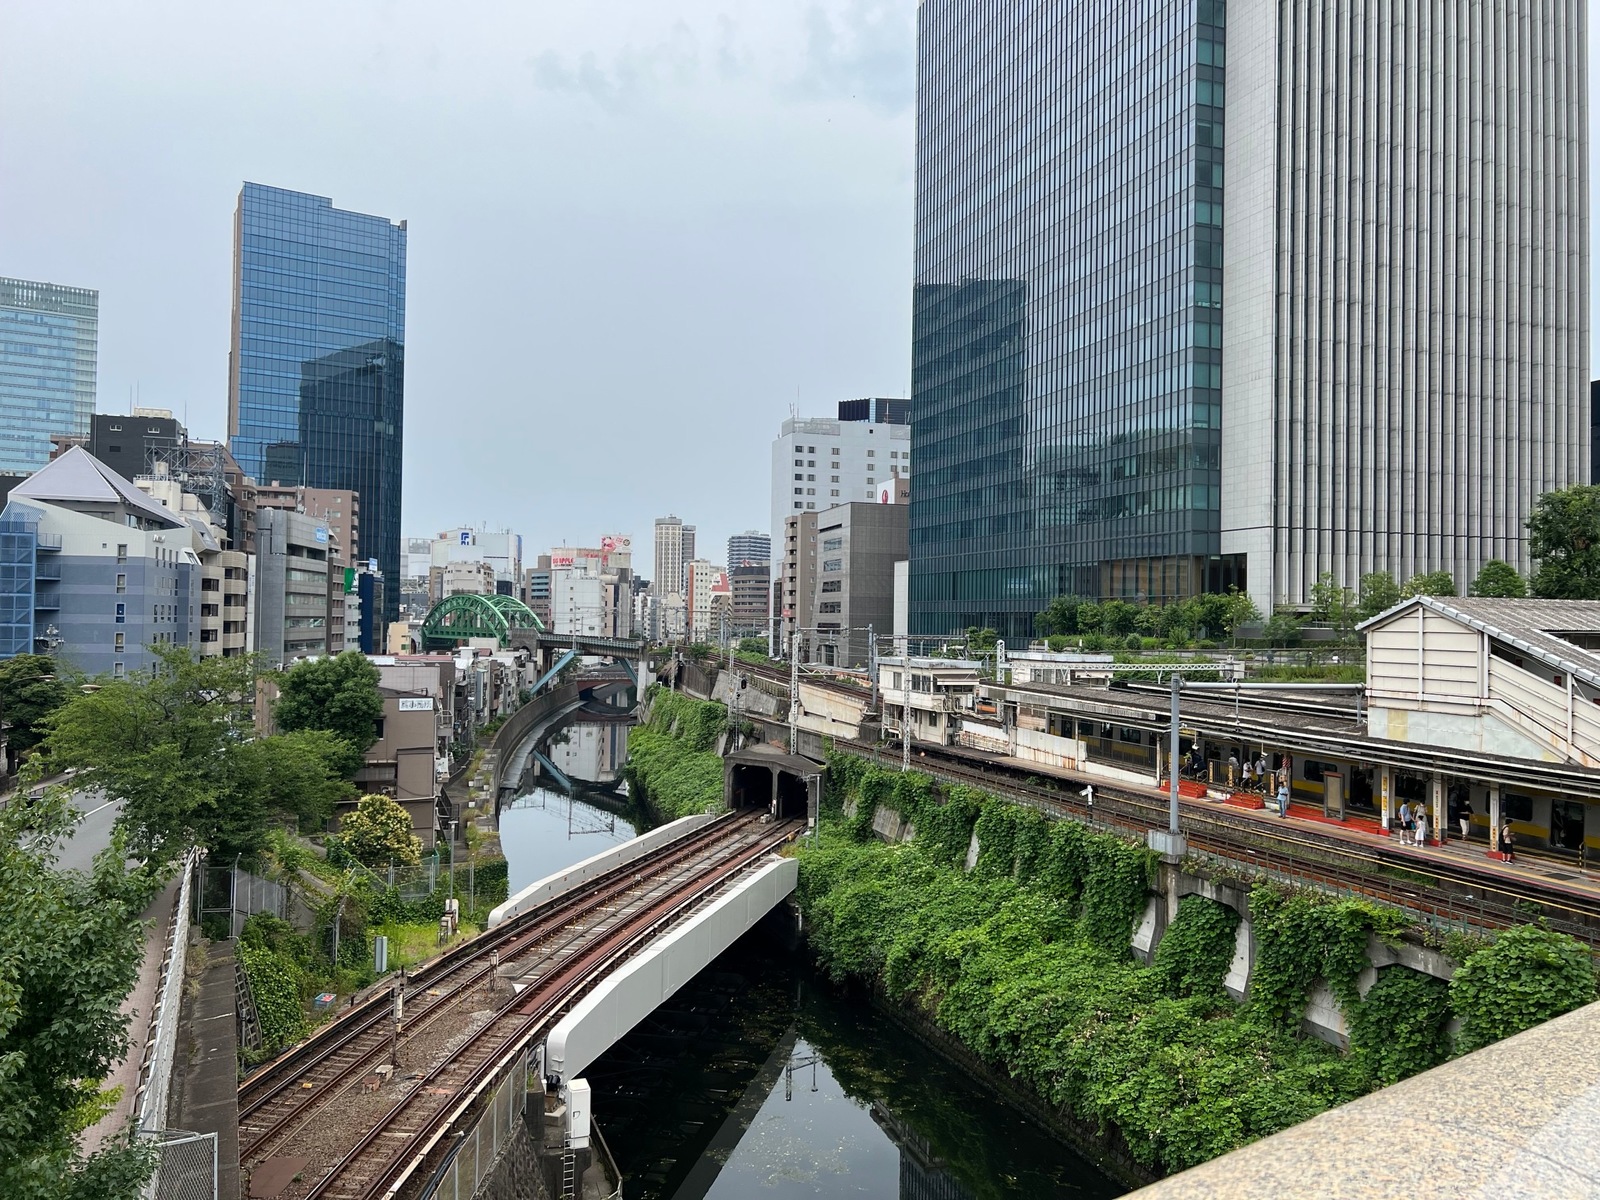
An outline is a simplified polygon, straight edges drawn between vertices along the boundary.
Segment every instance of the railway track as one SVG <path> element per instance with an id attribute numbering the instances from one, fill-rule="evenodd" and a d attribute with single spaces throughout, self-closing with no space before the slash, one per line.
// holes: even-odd
<path id="1" fill-rule="evenodd" d="M 356 1146 L 306 1191 L 294 1187 L 284 1195 L 365 1195 L 364 1187 L 334 1181 L 361 1178 L 363 1159 L 399 1114 L 432 1111 L 417 1098 L 460 1095 L 460 1069 L 449 1067 L 456 1053 L 469 1055 L 487 1028 L 504 1030 L 509 1013 L 522 1011 L 530 994 L 550 995 L 551 980 L 565 980 L 561 1003 L 586 984 L 596 964 L 621 951 L 620 930 L 638 931 L 648 917 L 649 930 L 791 836 L 793 823 L 769 824 L 753 814 L 727 815 L 462 945 L 405 982 L 405 1018 L 398 1040 L 392 1028 L 393 989 L 380 994 L 243 1082 L 240 1091 L 240 1162 L 247 1170 L 278 1154 L 302 1154 L 326 1163 L 340 1156 L 327 1152 L 331 1127 L 362 1135 Z M 396 1059 L 395 1079 L 410 1065 L 407 1096 L 391 1115 L 370 1082 L 377 1065 Z M 535 979 L 533 986 L 516 997 L 497 985 L 495 962 L 510 973 Z M 394 1135 L 382 1141 L 392 1151 Z"/>
<path id="2" fill-rule="evenodd" d="M 1600 946 L 1600 901 L 1530 878 L 1503 881 L 1486 872 L 1377 847 L 1368 849 L 1334 838 L 1263 827 L 1259 821 L 1185 803 L 1179 817 L 1192 851 L 1267 876 L 1363 895 L 1440 922 L 1499 929 L 1544 917 L 1552 925 L 1592 945 Z M 916 770 L 1003 796 L 1054 815 L 1066 816 L 1142 836 L 1148 829 L 1168 827 L 1168 804 L 1096 779 L 1093 812 L 1073 781 L 1059 780 L 1060 788 L 1022 784 L 1022 777 L 1040 778 L 1024 769 L 985 763 L 982 771 L 966 763 L 952 747 L 920 746 Z M 834 744 L 860 756 L 885 762 L 877 745 L 840 739 Z"/>

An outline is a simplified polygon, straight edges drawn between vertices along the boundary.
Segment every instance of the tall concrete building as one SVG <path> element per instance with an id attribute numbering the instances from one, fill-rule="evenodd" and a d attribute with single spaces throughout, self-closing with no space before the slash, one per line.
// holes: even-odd
<path id="1" fill-rule="evenodd" d="M 86 440 L 97 395 L 98 291 L 0 277 L 0 473 L 28 473 L 42 468 L 51 458 L 52 440 L 60 435 Z"/>
<path id="2" fill-rule="evenodd" d="M 1463 584 L 1491 557 L 1527 567 L 1524 519 L 1541 492 L 1589 478 L 1585 391 L 1589 323 L 1585 6 L 1576 0 L 1537 0 L 1525 7 L 1443 0 L 1407 8 L 1337 5 L 1325 0 L 1157 0 L 1107 9 L 1090 23 L 1066 0 L 923 0 L 920 6 L 912 420 L 918 482 L 910 507 L 910 625 L 915 635 L 989 624 L 1011 638 L 1031 633 L 1032 616 L 1058 593 L 1159 601 L 1239 584 L 1264 608 L 1303 604 L 1321 572 L 1354 587 L 1364 572 L 1448 570 Z"/>
<path id="3" fill-rule="evenodd" d="M 400 580 L 401 455 L 403 442 L 406 257 L 406 223 L 334 208 L 329 198 L 246 182 L 235 213 L 233 310 L 229 386 L 229 446 L 246 472 L 262 482 L 354 491 L 361 497 L 363 549 L 387 580 Z M 400 588 L 387 588 L 385 621 L 397 618 Z"/>
<path id="4" fill-rule="evenodd" d="M 655 555 L 653 583 L 659 596 L 684 595 L 687 587 L 686 565 L 695 558 L 696 526 L 685 524 L 679 517 L 671 515 L 655 519 L 654 528 Z"/>
<path id="5" fill-rule="evenodd" d="M 767 534 L 752 530 L 730 536 L 727 548 L 727 561 L 730 567 L 743 563 L 770 562 L 772 555 L 772 538 Z"/>
<path id="6" fill-rule="evenodd" d="M 779 437 L 772 443 L 771 506 L 772 536 L 782 538 L 787 518 L 797 512 L 817 511 L 845 503 L 881 500 L 880 490 L 894 474 L 910 477 L 911 434 L 907 419 L 907 401 L 897 399 L 874 398 L 839 402 L 837 418 L 792 418 L 783 422 Z"/>

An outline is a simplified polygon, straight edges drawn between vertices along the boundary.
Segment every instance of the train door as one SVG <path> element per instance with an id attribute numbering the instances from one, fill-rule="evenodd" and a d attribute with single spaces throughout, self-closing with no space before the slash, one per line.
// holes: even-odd
<path id="1" fill-rule="evenodd" d="M 1551 831 L 1551 847 L 1576 851 L 1584 845 L 1585 805 L 1581 802 L 1558 800 L 1552 800 Z"/>
<path id="2" fill-rule="evenodd" d="M 1344 790 L 1344 776 L 1342 772 L 1324 771 L 1323 776 L 1324 789 L 1323 800 L 1324 815 L 1342 821 L 1345 815 Z"/>

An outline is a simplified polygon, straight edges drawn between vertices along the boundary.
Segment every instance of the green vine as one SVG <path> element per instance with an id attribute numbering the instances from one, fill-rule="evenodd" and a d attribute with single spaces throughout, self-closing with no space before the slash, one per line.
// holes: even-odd
<path id="1" fill-rule="evenodd" d="M 1450 1045 L 1446 1030 L 1450 1015 L 1449 985 L 1444 981 L 1403 966 L 1392 966 L 1381 969 L 1364 999 L 1347 1015 L 1351 1050 L 1364 1059 L 1376 1082 L 1385 1086 L 1432 1067 L 1448 1058 Z"/>
<path id="2" fill-rule="evenodd" d="M 717 740 L 726 727 L 726 710 L 722 705 L 659 689 L 652 694 L 649 720 L 630 732 L 625 774 L 631 790 L 649 803 L 661 818 L 669 820 L 714 810 L 722 803 L 724 774 L 722 760 L 714 750 Z"/>
<path id="3" fill-rule="evenodd" d="M 1163 990 L 1173 997 L 1194 996 L 1222 999 L 1225 994 L 1223 983 L 1234 954 L 1236 930 L 1240 922 L 1239 913 L 1204 896 L 1192 895 L 1182 898 L 1177 916 L 1168 927 L 1157 947 L 1153 967 Z"/>
<path id="4" fill-rule="evenodd" d="M 1347 1015 L 1359 1005 L 1358 978 L 1368 965 L 1367 942 L 1369 933 L 1393 940 L 1406 923 L 1399 911 L 1358 898 L 1336 899 L 1306 890 L 1291 891 L 1274 885 L 1260 885 L 1252 891 L 1250 905 L 1257 954 L 1251 976 L 1251 1004 L 1261 1018 L 1278 1027 L 1291 1027 L 1300 1021 L 1315 981 L 1324 980 Z"/>
<path id="5" fill-rule="evenodd" d="M 1462 1021 L 1456 1049 L 1461 1053 L 1469 1052 L 1596 1000 L 1595 963 L 1588 950 L 1575 939 L 1537 924 L 1504 931 L 1493 944 L 1472 954 L 1456 972 L 1450 985 L 1450 1003 Z"/>

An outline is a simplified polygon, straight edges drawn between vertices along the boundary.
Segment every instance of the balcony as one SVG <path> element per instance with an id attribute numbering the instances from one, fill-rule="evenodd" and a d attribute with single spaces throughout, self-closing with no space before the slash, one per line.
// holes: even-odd
<path id="1" fill-rule="evenodd" d="M 61 564 L 57 561 L 39 561 L 35 567 L 35 578 L 39 581 L 58 582 L 61 578 Z"/>
<path id="2" fill-rule="evenodd" d="M 33 606 L 36 612 L 53 611 L 59 611 L 61 607 L 59 594 L 52 590 L 36 592 Z"/>
<path id="3" fill-rule="evenodd" d="M 36 539 L 37 549 L 41 552 L 60 552 L 63 544 L 61 535 L 55 535 L 37 534 Z"/>

